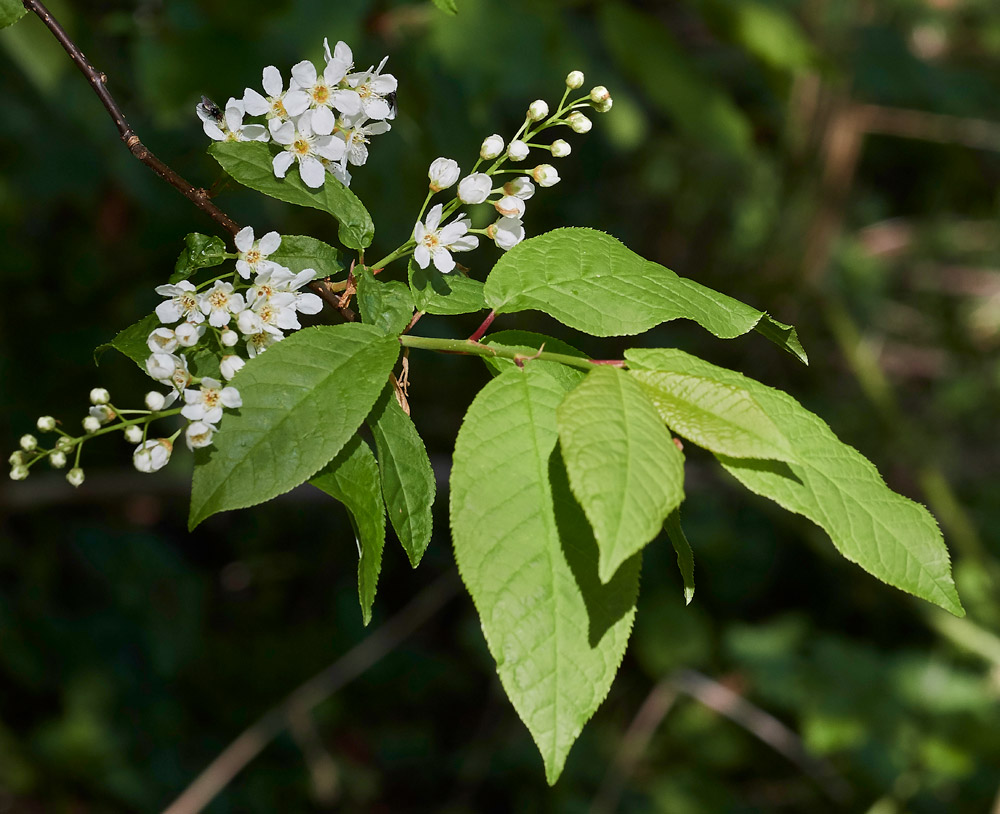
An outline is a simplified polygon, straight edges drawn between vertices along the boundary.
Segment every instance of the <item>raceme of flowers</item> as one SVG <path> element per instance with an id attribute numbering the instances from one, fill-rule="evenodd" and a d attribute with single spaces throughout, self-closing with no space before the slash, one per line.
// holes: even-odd
<path id="1" fill-rule="evenodd" d="M 584 75 L 574 70 L 566 77 L 566 89 L 556 111 L 550 115 L 549 105 L 540 98 L 529 105 L 524 122 L 508 143 L 498 134 L 489 135 L 481 145 L 479 156 L 470 173 L 463 176 L 458 161 L 439 156 L 428 169 L 429 191 L 424 209 L 434 195 L 457 184 L 457 193 L 451 202 L 434 204 L 424 217 L 423 209 L 412 233 L 413 259 L 421 269 L 433 263 L 438 272 L 449 273 L 458 265 L 451 254 L 476 249 L 479 244 L 478 234 L 484 235 L 506 252 L 525 238 L 523 222 L 527 202 L 535 194 L 536 186 L 551 187 L 560 181 L 558 170 L 551 163 L 539 163 L 524 174 L 502 184 L 495 176 L 516 171 L 505 166 L 507 162 L 518 163 L 526 161 L 533 150 L 546 151 L 555 159 L 571 154 L 571 146 L 562 138 L 547 144 L 535 141 L 540 133 L 553 127 L 566 126 L 576 133 L 587 133 L 593 124 L 579 109 L 589 108 L 608 113 L 614 101 L 604 86 L 594 87 L 587 96 L 567 102 L 569 92 L 583 86 Z M 485 229 L 475 230 L 464 213 L 453 214 L 461 207 L 488 204 L 495 209 L 498 218 Z M 481 164 L 493 161 L 482 171 Z M 442 222 L 454 214 L 454 218 L 446 223 Z"/>
<path id="2" fill-rule="evenodd" d="M 230 98 L 223 111 L 206 97 L 195 107 L 206 134 L 216 141 L 269 141 L 281 148 L 272 160 L 276 177 L 284 178 L 295 167 L 305 185 L 314 189 L 322 187 L 329 173 L 349 187 L 352 178 L 348 166 L 363 166 L 368 158 L 368 145 L 371 137 L 388 132 L 395 113 L 396 77 L 382 72 L 387 59 L 363 71 L 355 71 L 352 50 L 343 42 L 338 42 L 331 53 L 328 40 L 324 40 L 324 65 L 320 71 L 310 60 L 303 60 L 291 68 L 287 87 L 280 71 L 274 65 L 263 68 L 262 91 L 246 88 L 242 99 Z M 264 118 L 265 124 L 243 122 L 247 115 Z"/>

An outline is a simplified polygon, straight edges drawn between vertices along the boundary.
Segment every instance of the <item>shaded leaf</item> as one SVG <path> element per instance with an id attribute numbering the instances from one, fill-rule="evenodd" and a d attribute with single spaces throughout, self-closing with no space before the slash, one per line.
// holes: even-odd
<path id="1" fill-rule="evenodd" d="M 358 266 L 354 271 L 357 290 L 357 304 L 364 322 L 376 326 L 387 334 L 398 335 L 407 327 L 414 313 L 413 299 L 409 288 L 404 282 L 392 280 L 383 281 L 374 276 L 369 268 Z"/>
<path id="2" fill-rule="evenodd" d="M 97 347 L 94 352 L 94 363 L 98 365 L 105 352 L 109 349 L 115 349 L 133 361 L 145 373 L 145 364 L 151 353 L 146 343 L 151 332 L 162 325 L 159 319 L 154 313 L 144 317 L 136 323 L 120 331 L 112 340 Z"/>
<path id="3" fill-rule="evenodd" d="M 317 279 L 336 275 L 342 271 L 345 265 L 341 262 L 339 250 L 322 241 L 308 236 L 292 235 L 281 235 L 281 243 L 276 251 L 267 258 L 287 267 L 293 272 L 297 273 L 310 268 L 316 271 Z"/>
<path id="4" fill-rule="evenodd" d="M 411 259 L 408 266 L 408 278 L 416 308 L 427 313 L 443 315 L 455 315 L 475 312 L 486 308 L 483 297 L 483 283 L 465 276 L 457 271 L 447 275 L 443 274 L 431 265 L 426 269 L 422 269 Z"/>
<path id="5" fill-rule="evenodd" d="M 16 22 L 28 12 L 19 0 L 0 0 L 0 29 L 4 28 L 11 25 Z M 446 3 L 450 0 L 444 0 Z"/>
<path id="6" fill-rule="evenodd" d="M 197 233 L 190 233 L 184 237 L 186 249 L 181 252 L 175 264 L 174 270 L 169 279 L 169 283 L 173 284 L 190 277 L 201 268 L 217 266 L 226 260 L 226 245 L 221 238 Z"/>
<path id="7" fill-rule="evenodd" d="M 678 507 L 668 515 L 665 524 L 665 528 L 676 553 L 678 567 L 681 573 L 684 587 L 684 595 L 685 605 L 689 605 L 693 599 L 695 591 L 693 553 L 680 522 L 680 511 Z"/>

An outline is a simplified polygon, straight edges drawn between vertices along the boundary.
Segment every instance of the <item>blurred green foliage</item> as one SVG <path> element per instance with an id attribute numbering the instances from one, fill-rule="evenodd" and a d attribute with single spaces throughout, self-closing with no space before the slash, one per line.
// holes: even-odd
<path id="1" fill-rule="evenodd" d="M 892 487 L 930 504 L 946 529 L 969 618 L 954 625 L 840 560 L 820 531 L 736 488 L 704 455 L 691 454 L 684 522 L 697 560 L 697 599 L 685 609 L 673 552 L 665 538 L 648 549 L 634 640 L 612 694 L 576 746 L 558 787 L 548 790 L 531 740 L 500 691 L 468 597 L 456 598 L 418 635 L 316 710 L 315 725 L 336 774 L 334 792 L 308 769 L 301 735 L 282 735 L 230 785 L 209 811 L 405 811 L 587 811 L 635 713 L 654 684 L 684 668 L 710 676 L 784 722 L 851 790 L 844 802 L 748 732 L 685 694 L 678 697 L 625 782 L 618 811 L 982 812 L 1000 787 L 1000 692 L 996 414 L 1000 336 L 1000 150 L 994 101 L 1000 93 L 1000 19 L 992 0 L 715 0 L 550 2 L 457 0 L 457 16 L 425 3 L 299 0 L 52 3 L 50 7 L 101 71 L 147 146 L 196 184 L 210 186 L 220 177 L 192 109 L 202 93 L 221 101 L 259 83 L 260 68 L 320 58 L 322 36 L 347 40 L 364 65 L 387 54 L 400 83 L 398 118 L 352 186 L 377 220 L 376 254 L 407 236 L 425 190 L 425 167 L 440 154 L 468 166 L 485 134 L 512 132 L 531 98 L 558 98 L 566 71 L 578 68 L 613 92 L 616 106 L 559 166 L 564 181 L 531 201 L 528 234 L 571 223 L 607 230 L 643 255 L 797 325 L 813 364 L 805 369 L 758 336 L 720 343 L 688 324 L 669 323 L 646 338 L 651 346 L 677 346 L 789 390 L 877 463 Z M 190 536 L 185 531 L 187 462 L 149 480 L 130 471 L 125 449 L 95 450 L 79 493 L 45 472 L 0 493 L 0 812 L 158 811 L 257 715 L 363 638 L 355 586 L 356 548 L 346 513 L 317 492 L 299 491 L 264 508 L 216 517 Z M 0 324 L 0 430 L 10 446 L 43 412 L 76 423 L 95 383 L 138 400 L 145 388 L 130 361 L 108 355 L 95 372 L 91 350 L 151 310 L 189 231 L 211 232 L 211 223 L 127 154 L 97 99 L 37 18 L 0 32 L 0 228 L 5 286 Z M 412 355 L 412 411 L 443 477 L 461 414 L 488 374 L 474 359 Z M 438 532 L 417 572 L 390 541 L 373 626 L 452 565 L 444 511 L 438 511 Z M 216 199 L 239 223 L 334 241 L 336 231 L 325 216 L 230 187 Z M 424 318 L 421 331 L 449 337 L 471 334 L 476 316 Z M 608 358 L 628 345 L 561 333 L 579 348 Z M 554 331 L 551 321 L 526 314 L 494 327 Z M 496 257 L 480 249 L 471 272 L 481 280 Z"/>

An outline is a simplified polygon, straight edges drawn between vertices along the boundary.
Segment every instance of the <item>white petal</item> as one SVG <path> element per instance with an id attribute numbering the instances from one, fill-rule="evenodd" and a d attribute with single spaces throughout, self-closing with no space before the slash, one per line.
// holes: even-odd
<path id="1" fill-rule="evenodd" d="M 443 208 L 441 204 L 435 204 L 429 211 L 426 216 L 425 221 L 427 231 L 430 232 L 436 231 L 441 220 Z"/>
<path id="2" fill-rule="evenodd" d="M 283 80 L 277 68 L 273 66 L 266 66 L 262 72 L 262 85 L 269 97 L 276 97 L 281 95 L 283 88 Z"/>
<path id="3" fill-rule="evenodd" d="M 321 298 L 314 294 L 310 293 L 303 293 L 298 295 L 295 305 L 296 310 L 305 314 L 314 314 L 318 313 L 322 310 L 323 304 Z"/>
<path id="4" fill-rule="evenodd" d="M 314 132 L 320 135 L 330 135 L 333 131 L 336 125 L 336 120 L 332 110 L 326 107 L 321 107 L 314 110 L 311 119 L 312 128 Z"/>
<path id="5" fill-rule="evenodd" d="M 334 107 L 346 115 L 350 116 L 360 113 L 362 109 L 361 97 L 356 91 L 343 89 L 331 92 L 331 101 Z"/>
<path id="6" fill-rule="evenodd" d="M 238 272 L 243 279 L 249 279 L 249 278 L 253 272 L 253 268 L 243 260 L 237 260 L 236 267 Z"/>
<path id="7" fill-rule="evenodd" d="M 421 243 L 416 246 L 413 257 L 418 266 L 422 269 L 427 268 L 430 262 L 430 253 L 426 245 Z"/>
<path id="8" fill-rule="evenodd" d="M 433 261 L 436 268 L 443 273 L 448 273 L 452 271 L 456 264 L 450 253 L 444 247 L 438 247 L 433 254 Z"/>
<path id="9" fill-rule="evenodd" d="M 280 178 L 284 178 L 288 170 L 294 161 L 294 157 L 289 151 L 283 151 L 274 157 L 272 164 L 276 177 Z"/>
<path id="10" fill-rule="evenodd" d="M 287 145 L 293 143 L 295 136 L 295 127 L 293 123 L 288 121 L 283 122 L 276 118 L 269 120 L 268 124 L 272 139 L 279 144 Z"/>
<path id="11" fill-rule="evenodd" d="M 338 161 L 342 159 L 346 150 L 346 145 L 341 139 L 334 137 L 322 137 L 317 139 L 314 149 L 319 155 L 332 161 Z"/>
<path id="12" fill-rule="evenodd" d="M 218 141 L 223 141 L 226 139 L 226 135 L 213 121 L 205 121 L 203 124 L 203 131 L 212 139 Z"/>
<path id="13" fill-rule="evenodd" d="M 445 246 L 449 245 L 464 235 L 468 230 L 467 222 L 462 221 L 456 221 L 448 224 L 440 230 L 439 237 L 440 242 Z"/>
<path id="14" fill-rule="evenodd" d="M 291 74 L 293 78 L 299 86 L 304 89 L 312 88 L 316 83 L 317 75 L 315 67 L 309 60 L 303 60 L 295 65 L 291 70 Z"/>
<path id="15" fill-rule="evenodd" d="M 384 96 L 397 90 L 398 83 L 395 77 L 389 73 L 385 75 L 378 76 L 373 79 L 370 84 L 371 89 L 380 96 Z"/>
<path id="16" fill-rule="evenodd" d="M 250 226 L 245 226 L 234 236 L 234 242 L 238 250 L 242 252 L 246 252 L 250 250 L 254 241 L 254 229 Z"/>
<path id="17" fill-rule="evenodd" d="M 225 112 L 225 120 L 227 125 L 231 131 L 235 131 L 241 128 L 243 116 L 243 109 L 242 105 L 231 104 L 235 100 L 230 100 L 231 103 L 227 105 Z"/>
<path id="18" fill-rule="evenodd" d="M 178 321 L 181 317 L 181 311 L 178 305 L 171 300 L 167 300 L 159 304 L 155 310 L 156 316 L 160 319 L 161 323 L 168 324 Z"/>
<path id="19" fill-rule="evenodd" d="M 241 131 L 242 140 L 249 141 L 268 141 L 268 134 L 266 129 L 263 125 L 255 124 L 250 124 L 243 127 Z"/>
<path id="20" fill-rule="evenodd" d="M 244 93 L 244 103 L 247 113 L 258 116 L 263 115 L 270 111 L 270 105 L 262 95 L 253 89 L 247 88 Z"/>
<path id="21" fill-rule="evenodd" d="M 372 119 L 381 120 L 389 117 L 391 113 L 391 109 L 387 102 L 383 99 L 374 97 L 371 97 L 363 104 L 365 113 Z"/>
<path id="22" fill-rule="evenodd" d="M 304 92 L 300 90 L 291 90 L 283 97 L 283 102 L 286 112 L 293 117 L 301 115 L 308 107 L 310 103 L 310 97 Z"/>
<path id="23" fill-rule="evenodd" d="M 451 251 L 470 251 L 476 249 L 479 244 L 479 237 L 475 235 L 466 235 L 447 245 Z"/>
<path id="24" fill-rule="evenodd" d="M 327 64 L 323 73 L 324 80 L 328 86 L 335 86 L 345 77 L 348 66 L 341 62 L 331 60 Z"/>
<path id="25" fill-rule="evenodd" d="M 366 134 L 370 136 L 383 134 L 387 132 L 391 129 L 391 125 L 387 122 L 383 121 L 377 121 L 365 126 L 364 130 Z"/>
<path id="26" fill-rule="evenodd" d="M 311 156 L 306 156 L 300 159 L 299 166 L 299 170 L 302 181 L 310 188 L 317 188 L 322 187 L 325 180 L 325 168 L 319 160 Z"/>
<path id="27" fill-rule="evenodd" d="M 262 255 L 267 256 L 273 253 L 280 246 L 281 238 L 277 231 L 272 231 L 265 234 L 260 240 L 258 245 L 258 249 Z"/>

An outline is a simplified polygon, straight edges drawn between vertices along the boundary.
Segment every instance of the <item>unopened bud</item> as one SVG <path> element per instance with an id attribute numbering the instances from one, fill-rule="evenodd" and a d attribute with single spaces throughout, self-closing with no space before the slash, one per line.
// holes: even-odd
<path id="1" fill-rule="evenodd" d="M 239 334 L 231 329 L 225 328 L 220 335 L 221 343 L 226 347 L 233 347 L 239 342 Z"/>
<path id="2" fill-rule="evenodd" d="M 145 404 L 148 409 L 155 412 L 163 409 L 165 402 L 165 397 L 163 394 L 156 391 L 149 391 L 145 397 Z"/>
<path id="3" fill-rule="evenodd" d="M 49 457 L 49 462 L 52 467 L 58 469 L 65 467 L 67 460 L 65 453 L 58 451 L 53 451 Z"/>
<path id="4" fill-rule="evenodd" d="M 74 440 L 66 436 L 62 436 L 57 439 L 55 447 L 57 451 L 68 452 L 74 448 Z"/>
<path id="5" fill-rule="evenodd" d="M 527 117 L 533 121 L 540 121 L 548 116 L 549 110 L 548 104 L 543 99 L 538 99 L 531 103 L 529 107 Z"/>
<path id="6" fill-rule="evenodd" d="M 83 419 L 82 424 L 84 430 L 88 433 L 92 433 L 96 431 L 100 428 L 101 424 L 100 420 L 96 416 L 89 415 Z"/>
<path id="7" fill-rule="evenodd" d="M 174 331 L 178 344 L 184 347 L 194 347 L 204 334 L 206 329 L 204 324 L 196 325 L 190 322 L 183 322 L 174 329 Z"/>
<path id="8" fill-rule="evenodd" d="M 511 218 L 520 218 L 524 216 L 525 206 L 523 199 L 508 195 L 493 204 L 501 216 Z"/>
<path id="9" fill-rule="evenodd" d="M 220 371 L 224 379 L 228 381 L 232 379 L 236 374 L 245 364 L 245 360 L 236 355 L 228 355 L 221 358 Z"/>
<path id="10" fill-rule="evenodd" d="M 142 439 L 143 435 L 143 431 L 141 427 L 137 425 L 130 425 L 124 431 L 124 436 L 127 442 L 134 444 L 138 444 Z"/>
<path id="11" fill-rule="evenodd" d="M 27 452 L 31 452 L 37 448 L 37 440 L 32 434 L 25 434 L 20 439 L 19 446 L 20 444 L 21 449 Z"/>
<path id="12" fill-rule="evenodd" d="M 610 93 L 605 86 L 596 86 L 591 89 L 589 96 L 591 101 L 597 104 L 601 103 L 610 98 Z"/>
<path id="13" fill-rule="evenodd" d="M 28 476 L 29 472 L 28 467 L 20 464 L 12 467 L 9 474 L 11 479 L 17 481 L 23 480 Z"/>
<path id="14" fill-rule="evenodd" d="M 571 147 L 569 143 L 562 139 L 558 139 L 551 144 L 551 153 L 554 158 L 561 158 L 570 155 L 571 151 Z"/>
<path id="15" fill-rule="evenodd" d="M 42 416 L 37 419 L 36 426 L 40 431 L 47 432 L 54 430 L 56 425 L 55 419 L 51 416 Z"/>
<path id="16" fill-rule="evenodd" d="M 79 487 L 84 482 L 85 478 L 83 469 L 79 467 L 73 467 L 66 475 L 67 480 L 73 487 Z"/>
<path id="17" fill-rule="evenodd" d="M 584 74 L 578 70 L 574 70 L 568 74 L 565 81 L 568 88 L 573 89 L 577 89 L 581 87 L 584 82 Z"/>
<path id="18" fill-rule="evenodd" d="M 543 187 L 550 187 L 558 183 L 560 179 L 556 168 L 550 164 L 543 164 L 535 167 L 532 172 L 532 176 L 539 185 Z"/>
<path id="19" fill-rule="evenodd" d="M 492 134 L 483 141 L 480 152 L 480 157 L 485 160 L 490 160 L 498 157 L 504 151 L 504 140 L 499 134 Z"/>
<path id="20" fill-rule="evenodd" d="M 581 134 L 589 132 L 592 127 L 592 123 L 590 119 L 578 112 L 572 112 L 567 118 L 567 122 L 573 131 Z"/>
<path id="21" fill-rule="evenodd" d="M 461 174 L 460 167 L 454 159 L 439 157 L 432 162 L 428 170 L 429 187 L 434 193 L 451 187 L 457 182 Z"/>
<path id="22" fill-rule="evenodd" d="M 595 108 L 598 113 L 607 113 L 612 109 L 613 105 L 613 99 L 609 97 L 602 102 L 594 105 Z"/>
<path id="23" fill-rule="evenodd" d="M 17 450 L 10 455 L 7 462 L 12 466 L 22 465 L 25 461 L 25 456 L 23 451 Z"/>
<path id="24" fill-rule="evenodd" d="M 90 392 L 90 400 L 93 405 L 100 405 L 107 404 L 110 400 L 110 395 L 107 389 L 103 388 L 93 388 Z"/>
<path id="25" fill-rule="evenodd" d="M 508 154 L 511 160 L 516 162 L 524 160 L 529 153 L 529 147 L 523 140 L 517 139 L 511 142 L 508 148 Z"/>

